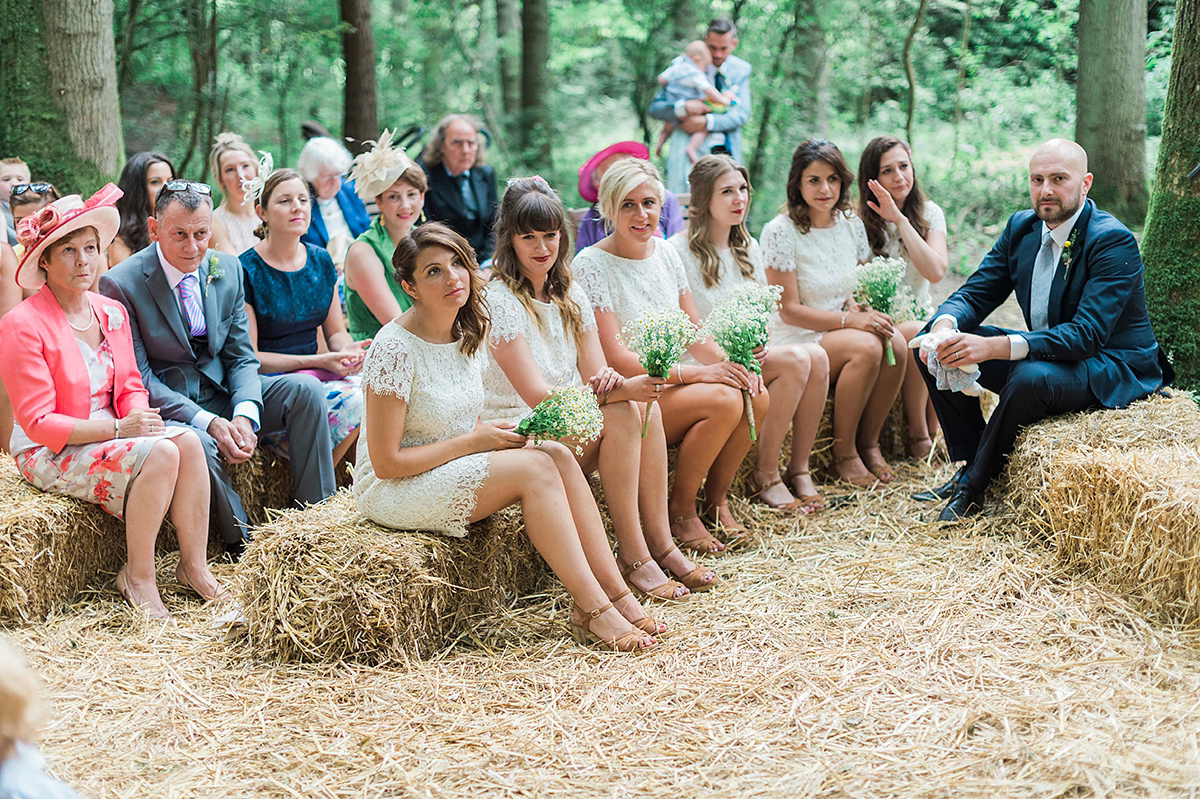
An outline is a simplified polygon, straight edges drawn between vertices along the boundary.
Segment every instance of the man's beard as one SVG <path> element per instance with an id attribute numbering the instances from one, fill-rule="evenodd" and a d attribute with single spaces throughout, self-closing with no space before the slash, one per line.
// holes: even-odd
<path id="1" fill-rule="evenodd" d="M 1034 208 L 1035 214 L 1046 223 L 1052 225 L 1057 225 L 1066 221 L 1072 217 L 1080 207 L 1083 200 L 1081 191 L 1069 203 L 1064 201 L 1057 212 L 1044 212 L 1040 204 Z"/>

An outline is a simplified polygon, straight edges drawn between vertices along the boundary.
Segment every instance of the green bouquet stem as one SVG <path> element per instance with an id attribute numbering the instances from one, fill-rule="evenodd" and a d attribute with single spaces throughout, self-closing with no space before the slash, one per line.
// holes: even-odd
<path id="1" fill-rule="evenodd" d="M 647 437 L 648 427 L 648 423 L 651 409 L 656 400 L 651 400 L 647 401 L 644 415 L 642 433 L 642 438 Z"/>
<path id="2" fill-rule="evenodd" d="M 896 365 L 896 360 L 893 345 L 891 339 L 888 339 L 886 346 L 886 359 L 887 365 L 892 366 Z"/>
<path id="3" fill-rule="evenodd" d="M 741 391 L 743 396 L 744 406 L 749 427 L 750 436 L 752 441 L 757 441 L 755 418 L 750 394 L 748 390 L 742 389 Z"/>

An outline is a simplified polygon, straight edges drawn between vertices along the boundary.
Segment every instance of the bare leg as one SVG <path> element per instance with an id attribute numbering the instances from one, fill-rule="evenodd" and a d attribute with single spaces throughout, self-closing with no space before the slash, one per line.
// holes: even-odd
<path id="1" fill-rule="evenodd" d="M 342 462 L 342 460 L 348 456 L 353 457 L 354 452 L 354 448 L 359 436 L 360 428 L 354 430 L 333 449 L 332 454 L 332 460 L 335 467 Z"/>
<path id="2" fill-rule="evenodd" d="M 685 151 L 691 163 L 695 163 L 700 158 L 700 149 L 703 147 L 708 134 L 708 131 L 701 131 L 691 135 Z"/>
<path id="3" fill-rule="evenodd" d="M 728 506 L 728 490 L 753 442 L 750 437 L 749 424 L 743 407 L 737 426 L 722 448 L 706 479 L 702 504 L 703 515 L 718 522 L 720 527 L 725 528 L 727 542 L 744 536 L 749 531 L 732 516 Z M 770 395 L 765 391 L 752 398 L 755 419 L 761 419 L 769 415 Z M 742 402 L 741 391 L 733 391 L 738 400 Z"/>
<path id="4" fill-rule="evenodd" d="M 131 603 L 144 611 L 153 618 L 170 618 L 157 588 L 155 564 L 155 543 L 165 515 L 175 492 L 179 465 L 179 451 L 170 439 L 162 439 L 155 444 L 143 462 L 141 470 L 132 482 L 126 495 L 125 514 L 128 562 L 118 575 L 118 587 Z M 208 479 L 206 473 L 203 480 L 204 490 L 208 491 Z"/>
<path id="5" fill-rule="evenodd" d="M 615 402 L 600 407 L 605 420 L 602 438 L 587 447 L 579 463 L 586 473 L 598 469 L 618 547 L 619 556 L 624 565 L 639 564 L 628 576 L 631 583 L 644 592 L 663 585 L 670 580 L 652 559 L 639 514 L 639 481 L 642 445 L 641 430 L 642 418 L 637 404 L 630 402 Z M 671 599 L 686 595 L 687 590 L 671 591 Z M 666 491 L 664 483 L 662 496 L 665 503 Z"/>
<path id="6" fill-rule="evenodd" d="M 786 474 L 786 482 L 798 495 L 811 497 L 819 495 L 810 473 L 810 456 L 825 407 L 829 384 L 829 359 L 824 349 L 815 343 L 802 346 L 808 350 L 811 366 L 808 379 L 792 420 L 792 441 L 791 458 Z"/>
<path id="7" fill-rule="evenodd" d="M 879 374 L 859 426 L 857 441 L 858 450 L 865 465 L 881 482 L 888 483 L 896 478 L 883 456 L 879 447 L 879 438 L 888 414 L 894 405 L 902 384 L 908 360 L 897 356 L 895 365 L 888 365 L 881 359 Z M 906 355 L 904 339 L 897 329 L 892 335 L 892 345 L 895 352 Z"/>
<path id="8" fill-rule="evenodd" d="M 172 522 L 176 527 L 180 550 L 180 562 L 175 574 L 181 585 L 189 587 L 206 600 L 227 600 L 232 598 L 211 573 L 207 564 L 207 546 L 209 530 L 210 482 L 202 443 L 196 435 L 190 431 L 168 440 L 177 448 L 179 459 L 177 489 L 172 499 L 169 510 Z"/>
<path id="9" fill-rule="evenodd" d="M 742 419 L 743 409 L 740 392 L 723 385 L 705 383 L 668 387 L 659 399 L 667 444 L 680 443 L 674 483 L 669 495 L 668 506 L 675 538 L 681 541 L 703 540 L 698 547 L 709 553 L 724 551 L 724 545 L 712 538 L 696 515 L 696 502 L 701 487 L 725 445 Z"/>
<path id="10" fill-rule="evenodd" d="M 531 541 L 566 588 L 581 613 L 586 613 L 609 604 L 608 595 L 618 593 L 623 584 L 610 554 L 590 490 L 570 453 L 559 445 L 559 454 L 549 445 L 491 452 L 489 474 L 476 494 L 476 508 L 470 521 L 476 521 L 503 507 L 520 501 L 527 534 Z M 609 642 L 635 630 L 617 608 L 606 610 L 590 622 L 589 630 Z M 560 468 L 563 456 L 569 460 L 591 503 L 590 513 L 579 501 L 580 486 L 573 480 L 570 489 L 577 498 L 571 502 Z M 597 549 L 597 538 L 608 557 L 612 572 L 603 572 L 603 582 L 593 573 L 588 552 Z M 637 648 L 653 645 L 655 639 L 638 632 Z M 586 530 L 578 530 L 576 512 L 585 523 Z"/>
<path id="11" fill-rule="evenodd" d="M 856 445 L 860 423 L 869 398 L 877 381 L 884 352 L 884 347 L 879 337 L 861 330 L 840 329 L 827 332 L 819 342 L 828 355 L 830 366 L 830 381 L 834 383 L 833 442 L 834 467 L 840 477 L 862 487 L 867 487 L 876 480 L 860 458 Z"/>
<path id="12" fill-rule="evenodd" d="M 902 392 L 907 423 L 907 450 L 911 456 L 922 459 L 928 456 L 933 446 L 930 427 L 928 423 L 927 410 L 931 405 L 927 388 L 919 370 L 915 368 L 907 368 L 902 385 Z M 900 324 L 898 327 L 906 342 L 911 341 L 922 327 L 922 322 L 912 321 Z M 907 363 L 912 358 L 911 351 L 906 349 L 903 353 L 897 350 L 897 359 L 903 354 Z"/>
<path id="13" fill-rule="evenodd" d="M 764 379 L 767 384 L 771 399 L 769 412 L 760 422 L 757 458 L 751 479 L 759 498 L 768 505 L 781 508 L 794 502 L 795 498 L 782 481 L 780 470 L 782 445 L 809 379 L 811 364 L 808 352 L 802 347 L 781 347 L 770 350 L 762 366 Z"/>

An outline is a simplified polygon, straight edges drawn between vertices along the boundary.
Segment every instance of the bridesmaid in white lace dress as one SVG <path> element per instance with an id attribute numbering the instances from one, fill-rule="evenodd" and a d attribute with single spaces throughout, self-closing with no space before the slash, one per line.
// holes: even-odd
<path id="1" fill-rule="evenodd" d="M 901 258 L 907 262 L 906 279 L 921 306 L 924 318 L 934 311 L 929 284 L 939 282 L 945 275 L 948 263 L 945 214 L 937 204 L 927 199 L 919 185 L 908 144 L 895 137 L 877 137 L 868 144 L 860 158 L 859 181 L 859 214 L 864 224 L 873 254 Z M 902 392 L 908 425 L 907 446 L 910 455 L 917 458 L 927 458 L 933 449 L 932 435 L 938 431 L 938 422 L 924 382 L 917 368 L 908 368 L 905 375 Z M 924 325 L 923 319 L 903 322 L 898 327 L 906 341 L 911 341 Z"/>
<path id="2" fill-rule="evenodd" d="M 727 491 L 751 443 L 740 390 L 747 390 L 754 398 L 756 418 L 764 418 L 769 401 L 761 377 L 726 359 L 710 338 L 689 348 L 689 352 L 698 362 L 672 367 L 659 401 L 667 444 L 679 443 L 679 456 L 668 501 L 672 532 L 680 546 L 700 554 L 719 554 L 748 540 L 749 531 L 732 517 L 727 502 Z M 573 268 L 592 305 L 606 361 L 628 379 L 645 373 L 638 357 L 619 340 L 619 329 L 646 310 L 683 309 L 694 322 L 698 320 L 680 258 L 672 246 L 654 236 L 665 190 L 656 168 L 647 161 L 625 158 L 609 168 L 600 182 L 600 212 L 613 233 L 577 254 Z M 722 542 L 709 533 L 705 523 L 726 540 Z M 701 499 L 700 515 L 695 505 Z"/>
<path id="3" fill-rule="evenodd" d="M 560 200 L 543 178 L 535 177 L 510 181 L 496 216 L 496 246 L 487 298 L 493 315 L 490 342 L 493 358 L 485 374 L 485 421 L 519 421 L 558 384 L 581 385 L 583 374 L 600 403 L 605 423 L 601 438 L 584 446 L 577 459 L 586 474 L 598 470 L 617 541 L 622 574 L 640 595 L 669 601 L 685 599 L 691 590 L 706 591 L 716 583 L 716 573 L 693 564 L 672 542 L 668 518 L 666 446 L 659 414 L 653 415 L 651 432 L 641 437 L 643 402 L 659 397 L 657 384 L 645 374 L 626 379 L 607 365 L 586 296 L 572 278 L 568 264 L 571 252 L 567 217 Z M 668 579 L 663 568 L 680 576 L 680 581 Z"/>
<path id="4" fill-rule="evenodd" d="M 763 227 L 762 244 L 769 282 L 784 287 L 777 343 L 819 341 L 830 359 L 830 380 L 835 386 L 833 420 L 834 468 L 842 479 L 862 489 L 894 480 L 895 475 L 880 451 L 879 439 L 886 417 L 899 392 L 908 359 L 898 356 L 894 365 L 887 365 L 884 347 L 890 338 L 895 352 L 904 354 L 905 341 L 886 314 L 861 308 L 852 299 L 855 265 L 869 260 L 870 252 L 862 222 L 850 210 L 853 177 L 839 149 L 827 140 L 807 140 L 798 146 L 793 156 L 787 183 L 786 209 Z"/>
<path id="5" fill-rule="evenodd" d="M 514 503 L 521 502 L 527 535 L 575 600 L 570 622 L 574 633 L 624 652 L 654 647 L 661 625 L 647 616 L 632 595 L 619 596 L 625 587 L 611 553 L 591 489 L 567 447 L 553 441 L 531 446 L 508 425 L 479 423 L 484 397 L 482 378 L 489 321 L 472 248 L 464 238 L 438 222 L 419 226 L 398 243 L 392 260 L 400 283 L 413 300 L 412 307 L 379 330 L 364 365 L 365 417 L 354 486 L 357 508 L 374 522 L 397 529 L 440 531 L 455 536 L 466 536 L 466 525 Z"/>
<path id="6" fill-rule="evenodd" d="M 773 342 L 762 352 L 761 367 L 771 399 L 769 410 L 760 423 L 757 459 L 750 478 L 757 498 L 772 507 L 806 514 L 825 509 L 823 499 L 817 492 L 810 473 L 809 458 L 828 393 L 829 362 L 824 350 L 817 343 L 780 344 Z M 670 238 L 684 264 L 696 309 L 702 321 L 732 288 L 747 283 L 767 283 L 760 248 L 745 226 L 751 197 L 748 171 L 727 155 L 707 155 L 697 161 L 690 172 L 691 206 L 686 229 Z M 792 430 L 791 459 L 785 476 L 780 475 L 782 445 L 790 426 Z"/>

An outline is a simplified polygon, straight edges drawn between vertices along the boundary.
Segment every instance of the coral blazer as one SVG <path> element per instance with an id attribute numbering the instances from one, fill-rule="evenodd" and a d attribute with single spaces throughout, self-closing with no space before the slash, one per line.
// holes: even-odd
<path id="1" fill-rule="evenodd" d="M 77 422 L 90 417 L 91 391 L 89 376 L 75 337 L 57 300 L 45 284 L 37 294 L 22 302 L 0 320 L 0 373 L 12 403 L 16 420 L 31 440 L 60 453 Z M 121 303 L 93 292 L 86 292 L 112 351 L 115 370 L 113 396 L 113 406 L 118 418 L 123 417 L 135 408 L 149 408 L 149 399 L 137 366 L 127 314 Z"/>

